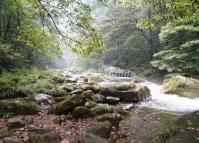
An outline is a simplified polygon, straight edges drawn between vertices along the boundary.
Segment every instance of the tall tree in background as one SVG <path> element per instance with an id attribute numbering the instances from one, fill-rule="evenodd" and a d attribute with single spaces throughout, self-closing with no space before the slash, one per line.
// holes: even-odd
<path id="1" fill-rule="evenodd" d="M 75 52 L 86 55 L 89 55 L 94 52 L 101 52 L 104 48 L 103 42 L 101 37 L 97 29 L 92 26 L 92 19 L 90 15 L 90 7 L 80 1 L 76 0 L 36 0 L 2 0 L 0 3 L 0 13 L 1 18 L 0 31 L 0 35 L 1 43 L 7 43 L 12 45 L 11 48 L 23 55 L 27 55 L 27 59 L 29 57 L 31 61 L 37 58 L 39 52 L 44 55 L 51 56 L 55 53 L 61 52 L 63 47 L 68 47 L 72 48 Z"/>

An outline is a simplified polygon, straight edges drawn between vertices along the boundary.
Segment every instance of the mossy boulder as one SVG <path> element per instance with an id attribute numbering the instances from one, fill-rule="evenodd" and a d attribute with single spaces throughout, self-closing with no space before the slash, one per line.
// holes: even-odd
<path id="1" fill-rule="evenodd" d="M 44 129 L 32 129 L 29 133 L 29 141 L 27 142 L 32 143 L 60 143 L 61 141 L 61 139 L 58 133 L 49 131 Z"/>
<path id="2" fill-rule="evenodd" d="M 38 107 L 34 104 L 29 103 L 25 103 L 13 101 L 0 101 L 0 116 L 3 116 L 8 114 L 15 115 L 30 115 L 37 114 L 39 111 Z"/>
<path id="3" fill-rule="evenodd" d="M 164 81 L 164 92 L 167 93 L 178 94 L 180 96 L 191 97 L 189 98 L 199 97 L 199 80 L 187 77 L 186 77 L 179 75 L 175 75 L 177 76 L 172 76 L 171 78 Z"/>
<path id="4" fill-rule="evenodd" d="M 62 114 L 68 114 L 68 113 L 73 111 L 73 110 L 76 106 L 80 106 L 84 105 L 88 98 L 89 99 L 92 95 L 93 94 L 89 92 L 91 91 L 86 91 L 81 94 L 72 96 L 71 96 L 63 101 L 59 103 L 53 108 L 52 108 L 50 112 L 61 115 Z"/>
<path id="5" fill-rule="evenodd" d="M 96 115 L 101 115 L 107 113 L 113 113 L 114 111 L 114 107 L 112 106 L 110 106 L 106 104 L 101 104 L 96 106 L 92 108 L 91 107 L 91 111 Z"/>
<path id="6" fill-rule="evenodd" d="M 96 102 L 89 100 L 91 101 L 87 101 L 85 104 L 86 107 L 91 108 L 95 107 L 97 104 L 98 103 L 94 103 Z"/>
<path id="7" fill-rule="evenodd" d="M 110 88 L 111 87 L 105 87 L 101 89 L 101 94 L 105 96 L 110 96 L 119 98 L 121 102 L 137 102 L 145 100 L 146 98 L 150 96 L 150 90 L 145 86 L 136 85 L 136 87 L 134 84 L 131 86 L 127 84 L 128 85 L 124 86 L 125 84 L 122 86 L 117 86 L 119 87 L 115 86 Z"/>
<path id="8" fill-rule="evenodd" d="M 174 121 L 172 125 L 174 130 L 175 134 L 168 139 L 166 143 L 198 143 L 199 141 L 199 131 L 198 133 L 199 125 L 199 111 L 194 111 L 196 112 L 189 113 L 182 116 L 178 118 L 178 119 Z"/>
<path id="9" fill-rule="evenodd" d="M 75 107 L 73 111 L 73 114 L 72 114 L 74 118 L 83 118 L 92 117 L 96 115 L 88 108 L 83 106 L 77 106 L 79 107 Z"/>
<path id="10" fill-rule="evenodd" d="M 86 134 L 82 136 L 78 139 L 78 143 L 108 143 L 110 142 L 106 139 L 91 133 L 86 133 Z"/>
<path id="11" fill-rule="evenodd" d="M 94 127 L 89 129 L 87 132 L 100 136 L 100 137 L 108 139 L 110 136 L 112 129 L 113 126 L 111 122 L 109 121 L 105 121 L 100 123 Z"/>
<path id="12" fill-rule="evenodd" d="M 121 116 L 119 114 L 115 113 L 106 113 L 106 114 L 99 116 L 96 118 L 98 121 L 110 121 L 114 127 L 115 126 L 117 129 L 119 127 L 119 123 L 121 119 Z"/>

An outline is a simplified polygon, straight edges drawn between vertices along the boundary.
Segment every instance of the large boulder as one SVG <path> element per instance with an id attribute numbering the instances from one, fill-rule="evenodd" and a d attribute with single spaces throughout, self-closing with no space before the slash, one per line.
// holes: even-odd
<path id="1" fill-rule="evenodd" d="M 178 119 L 174 121 L 172 125 L 174 134 L 170 136 L 170 137 L 167 141 L 167 143 L 198 143 L 199 141 L 199 131 L 198 133 L 199 125 L 199 111 L 194 111 L 196 112 L 189 113 L 182 116 L 178 118 Z"/>
<path id="2" fill-rule="evenodd" d="M 177 76 L 172 76 L 171 78 L 164 81 L 164 86 L 163 86 L 165 94 L 166 93 L 170 93 L 177 94 L 181 96 L 189 97 L 193 98 L 195 97 L 199 97 L 199 80 L 192 78 L 186 77 L 179 75 L 175 75 Z"/>
<path id="3" fill-rule="evenodd" d="M 113 126 L 111 122 L 109 121 L 105 121 L 100 123 L 94 127 L 89 129 L 87 132 L 100 136 L 100 137 L 108 139 L 110 136 L 112 129 Z"/>
<path id="4" fill-rule="evenodd" d="M 118 83 L 120 84 L 114 83 L 113 82 L 111 86 L 105 86 L 101 89 L 100 93 L 105 96 L 110 96 L 119 98 L 121 101 L 122 102 L 137 102 L 145 100 L 146 98 L 150 96 L 150 90 L 145 86 L 136 85 L 132 83 L 128 83 L 124 82 L 126 83 Z"/>
<path id="5" fill-rule="evenodd" d="M 92 117 L 96 115 L 88 108 L 83 106 L 78 106 L 74 108 L 73 113 L 74 114 L 72 114 L 74 118 L 83 118 Z"/>
<path id="6" fill-rule="evenodd" d="M 84 105 L 88 98 L 89 100 L 92 95 L 93 94 L 89 91 L 86 91 L 81 94 L 72 96 L 63 101 L 59 103 L 53 108 L 52 108 L 50 112 L 54 112 L 53 113 L 61 115 L 62 114 L 68 114 L 68 113 L 73 111 L 73 110 L 76 106 L 80 106 Z"/>
<path id="7" fill-rule="evenodd" d="M 32 129 L 29 133 L 29 141 L 27 142 L 32 143 L 60 143 L 61 139 L 61 138 L 58 133 L 49 131 L 44 129 Z"/>
<path id="8" fill-rule="evenodd" d="M 94 134 L 90 133 L 86 133 L 83 137 L 82 135 L 78 140 L 78 143 L 109 143 L 109 141 L 108 140 Z"/>
<path id="9" fill-rule="evenodd" d="M 25 103 L 10 101 L 0 101 L 0 116 L 2 116 L 6 114 L 19 115 L 30 115 L 37 114 L 39 112 L 38 107 L 34 104 L 29 103 Z"/>

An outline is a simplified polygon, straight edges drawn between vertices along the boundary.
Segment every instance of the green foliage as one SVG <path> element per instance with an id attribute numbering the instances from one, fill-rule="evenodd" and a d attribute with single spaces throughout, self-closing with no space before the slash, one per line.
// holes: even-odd
<path id="1" fill-rule="evenodd" d="M 171 22 L 176 23 L 184 23 L 192 21 L 193 22 L 197 21 L 199 10 L 199 4 L 198 0 L 179 0 L 175 1 L 171 0 L 153 0 L 155 1 L 147 0 L 138 0 L 140 1 L 132 0 L 119 0 L 120 6 L 125 7 L 132 7 L 134 11 L 141 11 L 145 10 L 150 16 L 149 18 L 142 21 L 141 20 L 137 27 L 144 28 L 154 29 L 157 22 L 162 21 L 167 23 Z"/>
<path id="2" fill-rule="evenodd" d="M 153 66 L 161 70 L 165 70 L 168 72 L 183 72 L 199 74 L 199 52 L 198 48 L 199 44 L 199 36 L 198 31 L 199 33 L 199 28 L 197 24 L 193 25 L 188 24 L 180 25 L 173 25 L 169 24 L 161 29 L 160 38 L 161 43 L 165 46 L 164 50 L 160 51 L 160 52 L 155 54 L 154 57 L 153 61 L 151 62 Z"/>
<path id="3" fill-rule="evenodd" d="M 185 90 L 187 87 L 185 83 L 179 78 L 175 76 L 173 77 L 167 81 L 164 85 L 164 87 L 166 90 L 167 91 L 171 92 L 169 93 L 174 93 L 179 94 L 181 92 L 185 91 Z"/>
<path id="4" fill-rule="evenodd" d="M 70 47 L 76 52 L 80 54 L 88 56 L 95 52 L 102 52 L 105 46 L 104 46 L 100 31 L 93 26 L 93 20 L 90 14 L 91 10 L 90 6 L 84 3 L 76 1 L 58 0 L 57 3 L 54 3 L 50 0 L 4 0 L 0 2 L 1 7 L 0 8 L 1 21 L 0 28 L 0 43 L 2 47 L 2 43 L 7 43 L 12 46 L 3 45 L 9 48 L 1 48 L 0 49 L 4 53 L 4 57 L 12 59 L 12 61 L 9 60 L 12 66 L 7 66 L 8 70 L 9 69 L 17 66 L 12 62 L 18 61 L 19 64 L 24 65 L 37 65 L 41 67 L 45 67 L 47 65 L 52 65 L 52 60 L 58 58 L 62 53 L 65 47 Z M 0 65 L 9 65 L 5 62 L 2 62 Z M 22 56 L 16 60 L 15 56 Z M 1 49 L 5 49 L 4 51 Z"/>
<path id="5" fill-rule="evenodd" d="M 12 50 L 12 45 L 6 44 L 5 44 L 0 41 L 0 64 L 3 68 L 7 68 L 10 67 L 10 68 L 17 65 L 18 62 L 20 62 L 21 54 L 16 51 L 13 48 Z"/>
<path id="6" fill-rule="evenodd" d="M 51 70 L 40 70 L 36 68 L 28 69 L 23 68 L 21 69 L 15 69 L 10 72 L 6 72 L 0 75 L 0 86 L 6 86 L 15 88 L 17 90 L 21 90 L 26 92 L 27 93 L 34 94 L 42 92 L 51 90 L 51 89 L 55 88 L 56 84 L 55 86 L 53 82 L 54 77 L 58 74 L 55 71 Z"/>

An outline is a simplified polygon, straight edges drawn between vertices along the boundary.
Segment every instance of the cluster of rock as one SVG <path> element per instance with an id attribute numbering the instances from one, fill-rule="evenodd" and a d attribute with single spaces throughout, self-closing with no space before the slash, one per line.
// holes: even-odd
<path id="1" fill-rule="evenodd" d="M 131 108 L 133 107 L 133 104 L 144 100 L 150 96 L 150 92 L 147 87 L 136 84 L 131 81 L 127 82 L 119 81 L 110 81 L 103 76 L 95 75 L 88 75 L 80 76 L 75 78 L 65 75 L 65 78 L 60 79 L 56 79 L 57 89 L 55 89 L 37 94 L 34 98 L 28 95 L 22 91 L 17 91 L 11 88 L 10 89 L 2 88 L 0 90 L 0 116 L 12 115 L 29 115 L 36 114 L 42 111 L 40 104 L 46 104 L 50 106 L 48 113 L 51 114 L 62 115 L 66 115 L 69 119 L 69 116 L 73 118 L 90 118 L 95 117 L 99 123 L 98 125 L 88 130 L 85 135 L 79 137 L 79 143 L 103 143 L 107 142 L 113 129 L 119 127 L 119 123 L 121 119 L 121 115 L 127 112 Z M 49 143 L 53 141 L 53 143 L 59 143 L 61 139 L 60 138 L 59 134 L 48 131 L 44 129 L 34 129 L 29 131 L 29 135 L 28 141 L 31 143 Z M 19 128 L 24 126 L 30 122 L 25 121 L 28 119 L 12 118 L 7 121 L 7 127 L 0 129 L 0 139 L 4 137 L 3 142 L 9 142 L 10 138 L 6 138 L 10 132 L 14 128 Z M 122 103 L 125 103 L 125 106 L 118 106 Z"/>

